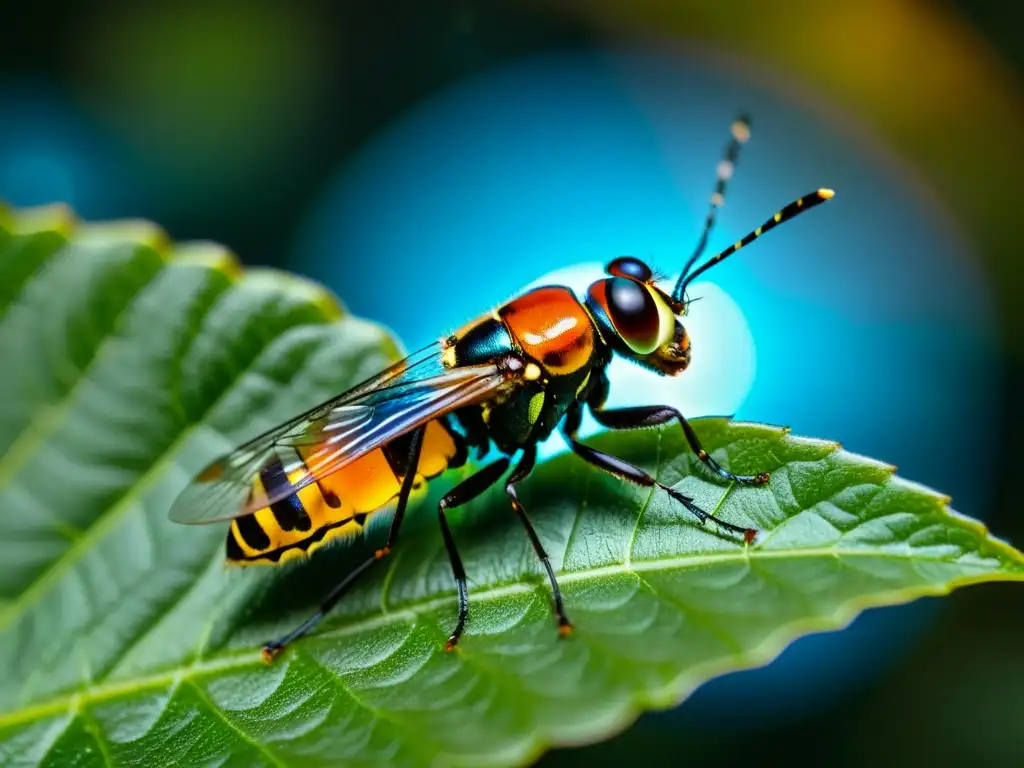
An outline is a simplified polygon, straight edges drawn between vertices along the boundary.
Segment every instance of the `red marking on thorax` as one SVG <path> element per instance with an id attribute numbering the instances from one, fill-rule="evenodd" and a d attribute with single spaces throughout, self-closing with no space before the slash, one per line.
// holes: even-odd
<path id="1" fill-rule="evenodd" d="M 569 289 L 558 286 L 538 288 L 510 301 L 497 312 L 525 353 L 539 362 L 553 375 L 565 375 L 577 371 L 590 360 L 594 349 L 594 331 L 587 312 Z"/>

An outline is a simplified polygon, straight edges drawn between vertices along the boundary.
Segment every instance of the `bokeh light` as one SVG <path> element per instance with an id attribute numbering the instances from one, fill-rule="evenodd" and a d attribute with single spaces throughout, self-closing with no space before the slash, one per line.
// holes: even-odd
<path id="1" fill-rule="evenodd" d="M 0 199 L 17 206 L 32 206 L 58 202 L 68 203 L 83 216 L 96 217 L 123 214 L 122 205 L 127 197 L 126 172 L 115 148 L 100 129 L 77 110 L 61 92 L 43 80 L 12 80 L 0 86 Z"/>
<path id="2" fill-rule="evenodd" d="M 326 52 L 315 16 L 292 13 L 285 5 L 222 0 L 210 3 L 184 0 L 141 4 L 103 4 L 92 7 L 76 41 L 77 68 L 75 86 L 83 102 L 135 153 L 134 160 L 155 184 L 179 186 L 182 192 L 165 198 L 189 206 L 215 206 L 221 213 L 234 207 L 253 208 L 278 195 L 272 187 L 258 182 L 286 173 L 304 147 L 311 119 L 323 105 L 318 99 L 332 70 L 323 59 Z"/>

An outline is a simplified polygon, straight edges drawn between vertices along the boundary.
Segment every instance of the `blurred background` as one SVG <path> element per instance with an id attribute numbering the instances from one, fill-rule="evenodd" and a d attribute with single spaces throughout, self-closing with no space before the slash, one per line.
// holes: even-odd
<path id="1" fill-rule="evenodd" d="M 328 284 L 351 311 L 389 325 L 410 350 L 439 336 L 538 279 L 584 284 L 611 258 L 632 253 L 674 274 L 696 242 L 730 121 L 743 108 L 754 124 L 709 249 L 723 249 L 798 195 L 826 185 L 837 198 L 709 273 L 687 323 L 696 346 L 693 370 L 668 386 L 621 365 L 614 374 L 613 403 L 672 402 L 690 415 L 719 414 L 783 424 L 900 466 L 900 474 L 950 493 L 958 510 L 984 520 L 997 536 L 1024 545 L 1024 521 L 1012 487 L 1024 463 L 1024 317 L 1019 302 L 1024 283 L 1018 228 L 1024 160 L 1022 9 L 1001 0 L 855 0 L 710 3 L 685 0 L 430 0 L 315 2 L 160 0 L 146 3 L 6 4 L 0 12 L 0 198 L 19 206 L 68 201 L 84 219 L 142 217 L 160 222 L 176 239 L 213 239 L 229 245 L 246 262 L 292 269 Z M 768 668 L 734 674 L 709 683 L 675 711 L 651 714 L 606 745 L 552 752 L 544 766 L 617 763 L 638 755 L 648 765 L 730 765 L 779 758 L 801 764 L 1024 764 L 1024 594 L 1012 585 L 994 585 L 864 615 L 844 632 L 802 639 Z"/>

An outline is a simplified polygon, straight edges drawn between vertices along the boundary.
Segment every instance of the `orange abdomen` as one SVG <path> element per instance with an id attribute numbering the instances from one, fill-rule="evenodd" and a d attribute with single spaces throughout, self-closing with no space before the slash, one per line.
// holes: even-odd
<path id="1" fill-rule="evenodd" d="M 233 565 L 276 564 L 309 554 L 333 538 L 353 536 L 363 531 L 369 517 L 397 497 L 407 470 L 407 440 L 401 439 L 368 453 L 338 470 L 300 489 L 297 493 L 274 505 L 233 521 L 228 533 L 227 558 Z M 432 422 L 427 425 L 420 457 L 415 471 L 414 490 L 422 487 L 426 481 L 442 473 L 458 451 L 452 436 L 441 423 Z M 305 473 L 300 468 L 287 479 L 295 483 Z M 313 455 L 320 446 L 311 446 L 302 451 L 307 455 Z M 262 475 L 253 482 L 263 484 Z"/>

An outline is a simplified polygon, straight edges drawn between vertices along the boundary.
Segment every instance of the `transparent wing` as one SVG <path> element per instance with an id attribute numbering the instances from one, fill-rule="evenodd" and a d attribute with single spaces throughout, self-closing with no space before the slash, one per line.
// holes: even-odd
<path id="1" fill-rule="evenodd" d="M 508 382 L 507 375 L 492 364 L 448 369 L 441 362 L 442 345 L 438 342 L 412 355 L 344 393 L 268 431 L 208 465 L 181 493 L 170 510 L 170 518 L 179 523 L 201 524 L 237 518 L 265 508 L 423 424 L 459 408 L 489 399 Z M 291 481 L 267 492 L 262 483 L 255 482 L 262 469 L 277 457 Z"/>

